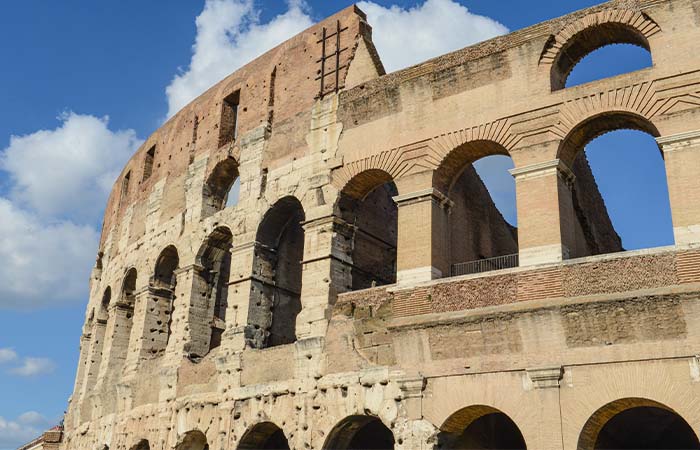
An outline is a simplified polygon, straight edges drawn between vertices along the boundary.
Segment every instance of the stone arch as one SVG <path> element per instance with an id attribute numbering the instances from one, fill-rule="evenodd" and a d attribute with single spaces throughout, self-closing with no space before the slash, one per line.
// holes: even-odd
<path id="1" fill-rule="evenodd" d="M 449 198 L 449 213 L 445 217 L 447 231 L 445 253 L 452 275 L 460 275 L 513 267 L 518 265 L 518 249 L 517 228 L 508 223 L 497 207 L 484 181 L 477 172 L 473 164 L 483 158 L 499 155 L 510 158 L 510 154 L 506 147 L 499 142 L 488 139 L 478 139 L 465 142 L 445 153 L 440 163 L 433 173 L 433 186 Z"/>
<path id="2" fill-rule="evenodd" d="M 169 245 L 161 251 L 156 261 L 152 283 L 156 287 L 170 290 L 173 291 L 176 283 L 175 276 L 175 271 L 179 266 L 179 255 L 175 246 Z"/>
<path id="3" fill-rule="evenodd" d="M 106 322 L 108 318 L 112 295 L 111 287 L 109 285 L 103 293 L 98 310 L 97 316 L 97 320 L 102 322 Z"/>
<path id="4" fill-rule="evenodd" d="M 576 64 L 593 51 L 610 44 L 630 44 L 639 46 L 651 52 L 649 39 L 661 30 L 657 23 L 644 13 L 630 10 L 612 9 L 590 14 L 567 25 L 554 35 L 550 36 L 540 57 L 540 65 L 549 69 L 551 87 L 552 91 L 564 88 L 567 79 Z"/>
<path id="5" fill-rule="evenodd" d="M 354 290 L 363 289 L 378 285 L 392 284 L 396 282 L 396 258 L 398 231 L 398 208 L 393 199 L 399 193 L 391 173 L 378 169 L 369 169 L 357 174 L 347 182 L 340 194 L 335 206 L 335 214 L 343 220 L 348 226 L 344 234 L 350 266 L 349 289 Z"/>
<path id="6" fill-rule="evenodd" d="M 523 450 L 527 448 L 524 438 L 520 430 L 513 420 L 503 412 L 490 406 L 482 405 L 473 405 L 457 411 L 448 417 L 440 428 L 438 436 L 438 449 L 461 449 L 465 448 L 484 449 L 500 449 L 505 448 L 513 450 L 519 449 Z"/>
<path id="7" fill-rule="evenodd" d="M 178 443 L 175 447 L 175 450 L 209 450 L 209 447 L 206 435 L 202 432 L 198 430 L 187 431 L 179 440 Z"/>
<path id="8" fill-rule="evenodd" d="M 122 285 L 120 301 L 123 305 L 133 307 L 135 303 L 135 295 L 137 279 L 137 272 L 136 268 L 132 267 L 128 269 L 123 280 Z"/>
<path id="9" fill-rule="evenodd" d="M 301 309 L 302 265 L 304 250 L 304 228 L 305 214 L 302 204 L 296 197 L 288 196 L 277 201 L 263 216 L 256 234 L 256 246 L 253 264 L 253 280 L 251 284 L 249 318 L 246 336 L 248 344 L 255 348 L 261 348 L 292 343 L 296 340 L 296 318 Z"/>
<path id="10" fill-rule="evenodd" d="M 653 112 L 639 108 L 605 108 L 595 105 L 589 109 L 577 114 L 578 120 L 567 121 L 566 132 L 558 145 L 555 156 L 563 170 L 562 175 L 566 180 L 570 197 L 560 194 L 560 208 L 562 217 L 569 217 L 573 224 L 567 246 L 570 258 L 589 256 L 623 251 L 622 239 L 615 228 L 602 193 L 599 188 L 588 160 L 584 152 L 585 147 L 594 139 L 610 132 L 621 130 L 635 130 L 643 132 L 653 137 L 658 137 L 660 133 L 651 119 Z M 665 181 L 665 169 L 663 175 Z"/>
<path id="11" fill-rule="evenodd" d="M 355 197 L 361 197 L 362 187 L 364 185 L 371 184 L 371 177 L 387 178 L 385 181 L 397 179 L 407 172 L 410 168 L 404 160 L 405 149 L 394 148 L 366 158 L 346 163 L 341 167 L 332 172 L 332 184 L 337 188 L 339 192 L 343 191 Z M 360 192 L 352 192 L 359 189 Z"/>
<path id="12" fill-rule="evenodd" d="M 323 450 L 393 450 L 394 446 L 394 436 L 392 432 L 378 417 L 366 415 L 353 415 L 345 418 L 338 423 L 329 433 L 323 446 Z"/>
<path id="13" fill-rule="evenodd" d="M 179 267 L 179 255 L 175 246 L 169 245 L 163 249 L 157 258 L 151 283 L 151 294 L 148 302 L 154 305 L 146 310 L 151 314 L 154 314 L 154 323 L 158 325 L 151 328 L 152 352 L 159 352 L 164 350 L 169 340 L 172 329 L 172 321 L 174 314 L 176 279 L 176 271 Z"/>
<path id="14" fill-rule="evenodd" d="M 642 131 L 647 133 L 654 137 L 660 136 L 660 133 L 652 121 L 643 115 L 636 112 L 623 110 L 611 110 L 590 114 L 580 120 L 576 125 L 572 126 L 559 145 L 556 157 L 561 160 L 567 165 L 572 166 L 577 154 L 592 140 L 606 133 L 617 130 L 626 129 L 630 129 Z"/>
<path id="15" fill-rule="evenodd" d="M 507 148 L 497 141 L 486 139 L 478 139 L 465 142 L 453 148 L 446 153 L 433 173 L 433 183 L 435 188 L 447 195 L 454 185 L 459 177 L 469 165 L 484 157 L 495 155 L 511 156 Z"/>
<path id="16" fill-rule="evenodd" d="M 202 213 L 202 217 L 207 217 L 225 208 L 228 194 L 231 188 L 239 176 L 239 163 L 232 157 L 227 157 L 216 164 L 216 165 L 207 178 L 203 186 L 202 197 L 203 204 Z"/>
<path id="17" fill-rule="evenodd" d="M 238 450 L 289 450 L 289 446 L 287 438 L 282 429 L 272 422 L 263 422 L 255 425 L 248 429 L 242 437 L 237 447 Z"/>
<path id="18" fill-rule="evenodd" d="M 130 448 L 130 450 L 150 450 L 150 444 L 148 440 L 146 439 L 141 439 L 140 441 Z"/>
<path id="19" fill-rule="evenodd" d="M 201 343 L 194 343 L 194 347 L 203 347 L 192 349 L 194 353 L 202 355 L 220 345 L 226 322 L 226 312 L 228 304 L 228 285 L 231 267 L 231 251 L 233 235 L 228 227 L 220 226 L 212 231 L 202 244 L 196 258 L 197 265 L 200 267 L 196 274 L 194 291 L 204 293 L 204 296 L 197 297 L 201 303 L 200 307 L 202 314 L 194 314 L 194 317 L 207 319 L 204 323 L 190 323 L 190 328 L 196 335 L 201 337 Z M 201 332 L 196 331 L 201 328 Z"/>
<path id="20" fill-rule="evenodd" d="M 652 449 L 666 448 L 671 449 L 700 449 L 700 442 L 696 434 L 687 422 L 676 411 L 661 403 L 645 398 L 625 398 L 613 401 L 603 406 L 594 412 L 584 425 L 580 434 L 577 447 L 578 450 L 600 450 L 607 449 L 626 450 L 647 448 Z"/>

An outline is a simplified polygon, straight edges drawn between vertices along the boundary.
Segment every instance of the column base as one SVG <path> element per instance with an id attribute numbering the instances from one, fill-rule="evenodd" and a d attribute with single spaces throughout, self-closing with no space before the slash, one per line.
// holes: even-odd
<path id="1" fill-rule="evenodd" d="M 397 274 L 397 285 L 402 286 L 411 285 L 436 279 L 442 278 L 443 275 L 441 271 L 435 267 L 431 266 L 425 266 L 427 267 L 422 267 L 398 271 Z"/>
<path id="2" fill-rule="evenodd" d="M 520 249 L 519 254 L 519 267 L 562 262 L 564 260 L 569 258 L 569 250 L 567 247 L 560 244 L 551 244 L 553 245 L 548 245 L 523 249 Z"/>
<path id="3" fill-rule="evenodd" d="M 685 247 L 696 246 L 700 245 L 700 224 L 698 225 L 693 225 L 681 227 L 674 227 L 674 239 L 676 247 Z"/>

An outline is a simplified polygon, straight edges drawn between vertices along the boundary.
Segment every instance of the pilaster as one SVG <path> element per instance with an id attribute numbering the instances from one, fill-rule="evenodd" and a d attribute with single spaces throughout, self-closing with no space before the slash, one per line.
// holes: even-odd
<path id="1" fill-rule="evenodd" d="M 408 285 L 440 278 L 449 274 L 449 263 L 447 258 L 448 242 L 448 215 L 452 202 L 441 192 L 431 187 L 426 189 L 399 195 L 393 198 L 398 206 L 397 282 L 398 285 Z"/>
<path id="2" fill-rule="evenodd" d="M 700 167 L 700 130 L 656 138 L 657 142 L 664 155 L 671 211 L 674 230 L 674 238 L 676 246 L 681 247 L 695 246 L 700 244 L 700 177 L 697 172 Z"/>
<path id="3" fill-rule="evenodd" d="M 519 266 L 525 266 L 557 262 L 569 258 L 575 243 L 575 217 L 571 189 L 575 178 L 571 170 L 562 160 L 556 159 L 549 161 L 516 168 L 509 170 L 516 182 L 516 195 L 518 219 Z"/>

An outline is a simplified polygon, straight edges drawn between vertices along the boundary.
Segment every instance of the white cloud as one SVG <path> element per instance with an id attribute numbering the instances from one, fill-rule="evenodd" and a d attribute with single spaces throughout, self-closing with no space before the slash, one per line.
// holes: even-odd
<path id="1" fill-rule="evenodd" d="M 290 1 L 286 12 L 277 16 L 267 23 L 260 23 L 259 12 L 255 7 L 253 0 L 207 0 L 203 11 L 196 19 L 197 33 L 189 68 L 184 72 L 176 76 L 166 90 L 169 108 L 168 117 L 173 115 L 193 99 L 220 80 L 265 52 L 312 25 L 313 21 L 303 10 L 301 1 Z"/>
<path id="2" fill-rule="evenodd" d="M 0 272 L 0 307 L 9 307 L 17 309 L 24 309 L 78 299 L 86 293 L 89 273 L 95 257 L 99 235 L 96 229 L 88 225 L 79 225 L 69 222 L 46 222 L 29 212 L 20 209 L 7 199 L 0 197 L 0 246 L 0 258 L 3 262 L 3 268 Z M 102 203 L 93 205 L 98 210 L 102 207 Z"/>
<path id="3" fill-rule="evenodd" d="M 49 423 L 44 416 L 39 413 L 35 411 L 29 411 L 22 414 L 17 418 L 17 422 L 24 425 L 45 426 Z"/>
<path id="4" fill-rule="evenodd" d="M 8 372 L 15 375 L 26 377 L 30 377 L 52 373 L 55 369 L 55 364 L 50 358 L 30 357 L 25 357 L 21 366 L 9 370 Z"/>
<path id="5" fill-rule="evenodd" d="M 17 358 L 17 354 L 13 349 L 9 348 L 0 348 L 0 364 L 9 362 L 13 361 Z"/>
<path id="6" fill-rule="evenodd" d="M 43 217 L 56 217 L 83 220 L 99 220 L 99 214 L 114 181 L 128 159 L 141 143 L 133 130 L 115 131 L 108 130 L 108 117 L 99 118 L 89 115 L 81 115 L 70 112 L 60 116 L 61 125 L 54 130 L 40 130 L 26 136 L 12 136 L 9 144 L 0 157 L 0 169 L 8 173 L 13 183 L 9 197 L 22 206 L 30 208 Z"/>
<path id="7" fill-rule="evenodd" d="M 507 28 L 490 18 L 471 13 L 466 7 L 453 0 L 426 0 L 425 2 L 412 8 L 404 9 L 394 5 L 387 8 L 369 1 L 362 1 L 357 5 L 368 15 L 368 21 L 373 28 L 373 40 L 387 71 L 394 71 L 508 32 Z"/>
<path id="8" fill-rule="evenodd" d="M 15 449 L 24 444 L 25 444 L 38 437 L 46 430 L 53 425 L 42 415 L 34 411 L 30 411 L 21 415 L 14 421 L 7 420 L 0 416 L 0 449 Z"/>
<path id="9" fill-rule="evenodd" d="M 9 195 L 0 197 L 0 257 L 4 267 L 0 272 L 0 308 L 28 309 L 68 301 L 84 300 L 87 291 L 88 277 L 95 258 L 99 236 L 97 228 L 111 187 L 126 161 L 141 143 L 133 130 L 111 131 L 108 127 L 108 119 L 72 113 L 68 113 L 59 118 L 61 122 L 57 129 L 40 131 L 24 136 L 13 136 L 8 147 L 0 153 L 0 168 L 10 176 Z"/>

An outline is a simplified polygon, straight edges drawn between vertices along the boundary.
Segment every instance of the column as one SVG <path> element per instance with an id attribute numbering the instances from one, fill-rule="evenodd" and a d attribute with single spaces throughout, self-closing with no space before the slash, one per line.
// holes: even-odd
<path id="1" fill-rule="evenodd" d="M 152 356 L 163 354 L 168 343 L 171 315 L 174 298 L 174 292 L 168 289 L 149 286 L 135 293 L 134 322 L 130 337 L 126 362 L 126 371 L 131 372 L 136 370 L 140 360 Z"/>
<path id="2" fill-rule="evenodd" d="M 176 290 L 182 295 L 176 296 L 174 305 L 168 350 L 175 358 L 185 355 L 193 358 L 202 357 L 208 354 L 212 327 L 214 300 L 211 296 L 211 287 L 203 275 L 204 268 L 196 264 L 178 269 L 175 273 L 177 277 Z"/>
<path id="3" fill-rule="evenodd" d="M 352 227 L 340 218 L 331 215 L 310 220 L 304 223 L 305 236 L 301 299 L 302 303 L 302 311 L 297 315 L 296 332 L 298 340 L 313 337 L 324 337 L 330 317 L 330 309 L 335 302 L 338 294 L 351 290 L 351 261 L 348 255 L 351 251 L 353 231 Z"/>
<path id="4" fill-rule="evenodd" d="M 697 172 L 700 167 L 700 131 L 693 131 L 674 135 L 659 137 L 657 141 L 664 157 L 674 233 L 675 244 L 679 247 L 685 247 L 700 244 L 700 177 Z"/>
<path id="5" fill-rule="evenodd" d="M 196 353 L 201 349 L 200 337 L 203 333 L 202 329 L 207 324 L 202 324 L 205 306 L 208 300 L 197 292 L 198 284 L 195 280 L 199 278 L 201 267 L 195 264 L 176 269 L 174 275 L 176 282 L 173 290 L 163 289 L 158 298 L 158 306 L 155 311 L 156 326 L 160 327 L 165 326 L 157 331 L 164 330 L 157 346 L 158 350 L 163 347 L 170 363 L 177 366 L 183 356 L 201 357 L 207 353 Z M 170 302 L 161 303 L 161 296 L 167 300 L 170 292 Z"/>
<path id="6" fill-rule="evenodd" d="M 573 173 L 561 159 L 553 160 L 514 168 L 509 171 L 515 177 L 518 224 L 519 266 L 526 266 L 559 262 L 568 258 L 575 247 L 575 217 L 571 191 L 574 179 Z"/>
<path id="7" fill-rule="evenodd" d="M 452 203 L 444 194 L 430 186 L 429 188 L 398 195 L 394 199 L 398 206 L 397 278 L 398 286 L 412 284 L 448 276 L 450 269 L 447 257 L 448 251 L 448 219 L 449 209 Z"/>
<path id="8" fill-rule="evenodd" d="M 534 397 L 529 405 L 538 426 L 521 430 L 529 448 L 535 448 L 545 450 L 563 450 L 562 430 L 561 426 L 562 418 L 560 402 L 560 388 L 565 369 L 560 366 L 547 367 L 526 369 L 527 378 L 523 384 L 525 390 L 531 391 Z"/>
<path id="9" fill-rule="evenodd" d="M 233 352 L 242 351 L 246 344 L 246 329 L 249 319 L 251 289 L 253 282 L 252 270 L 255 258 L 256 243 L 254 240 L 235 245 L 231 249 L 232 256 L 231 271 L 228 286 L 228 306 L 226 314 L 227 326 L 222 338 L 222 346 Z"/>

